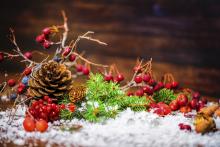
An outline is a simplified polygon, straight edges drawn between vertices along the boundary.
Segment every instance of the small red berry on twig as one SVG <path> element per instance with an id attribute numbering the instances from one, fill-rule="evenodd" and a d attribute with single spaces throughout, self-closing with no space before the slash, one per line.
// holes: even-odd
<path id="1" fill-rule="evenodd" d="M 31 52 L 25 52 L 24 55 L 27 59 L 32 59 L 32 57 L 33 57 Z"/>
<path id="2" fill-rule="evenodd" d="M 42 30 L 43 34 L 47 36 L 51 34 L 51 30 L 48 26 L 47 28 L 45 28 Z"/>
<path id="3" fill-rule="evenodd" d="M 35 40 L 37 41 L 35 42 L 42 43 L 45 41 L 45 35 L 43 34 L 39 35 L 38 35 Z"/>
<path id="4" fill-rule="evenodd" d="M 76 57 L 76 55 L 75 54 L 71 54 L 69 57 L 69 61 L 71 61 L 71 62 L 75 61 Z"/>
<path id="5" fill-rule="evenodd" d="M 9 79 L 8 82 L 7 82 L 10 87 L 11 87 L 15 86 L 16 83 L 14 79 Z"/>

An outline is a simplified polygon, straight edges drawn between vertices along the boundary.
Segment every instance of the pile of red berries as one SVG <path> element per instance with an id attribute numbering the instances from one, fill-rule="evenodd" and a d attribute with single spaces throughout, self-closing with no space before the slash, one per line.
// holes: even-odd
<path id="1" fill-rule="evenodd" d="M 35 41 L 39 43 L 43 45 L 42 46 L 46 49 L 50 48 L 53 43 L 50 41 L 49 42 L 49 37 L 52 32 L 52 29 L 48 27 L 46 29 L 45 27 L 42 31 L 42 34 L 38 35 L 35 40 L 37 40 Z"/>
<path id="2" fill-rule="evenodd" d="M 181 123 L 177 126 L 179 126 L 180 130 L 184 130 L 191 131 L 192 130 L 190 125 L 185 124 Z"/>
<path id="3" fill-rule="evenodd" d="M 109 74 L 105 74 L 104 76 L 104 80 L 108 82 L 112 81 L 118 83 L 122 82 L 125 78 L 124 78 L 123 74 L 119 73 L 117 74 L 115 78 L 114 77 L 110 72 Z"/>
<path id="4" fill-rule="evenodd" d="M 154 111 L 152 111 L 160 116 L 164 116 L 167 115 L 171 113 L 171 111 L 170 107 L 166 104 L 162 102 L 158 102 L 160 103 L 151 103 L 150 105 L 150 109 L 154 109 Z"/>
<path id="5" fill-rule="evenodd" d="M 42 119 L 46 121 L 54 121 L 59 119 L 60 107 L 60 105 L 58 105 L 52 102 L 52 98 L 51 98 L 48 96 L 44 96 L 43 99 L 39 99 L 38 101 L 33 101 L 31 105 L 28 109 L 28 111 L 27 115 L 29 115 L 29 113 L 37 120 Z"/>
<path id="6" fill-rule="evenodd" d="M 83 65 L 79 64 L 77 64 L 76 67 L 77 74 L 78 73 L 88 76 L 90 74 L 90 70 L 88 66 Z"/>
<path id="7" fill-rule="evenodd" d="M 169 105 L 172 111 L 180 110 L 180 112 L 185 113 L 191 112 L 192 110 L 193 109 L 197 111 L 201 111 L 199 110 L 202 109 L 207 103 L 206 97 L 205 99 L 204 97 L 200 99 L 200 97 L 199 93 L 196 92 L 192 94 L 192 100 L 189 101 L 189 98 L 184 94 L 179 94 L 177 97 L 177 99 L 172 101 Z"/>

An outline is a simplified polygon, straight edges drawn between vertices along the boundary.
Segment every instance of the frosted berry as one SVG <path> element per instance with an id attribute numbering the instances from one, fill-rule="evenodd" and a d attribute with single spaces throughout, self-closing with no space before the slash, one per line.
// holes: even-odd
<path id="1" fill-rule="evenodd" d="M 4 59 L 4 55 L 1 51 L 0 53 L 0 61 L 1 63 Z"/>
<path id="2" fill-rule="evenodd" d="M 134 80 L 137 84 L 142 82 L 142 77 L 140 76 L 136 76 Z"/>
<path id="3" fill-rule="evenodd" d="M 25 58 L 29 59 L 33 59 L 31 58 L 33 57 L 31 52 L 25 52 L 24 54 Z"/>
<path id="4" fill-rule="evenodd" d="M 71 62 L 75 61 L 76 57 L 76 55 L 75 54 L 71 54 L 69 57 L 69 61 L 71 61 Z"/>
<path id="5" fill-rule="evenodd" d="M 45 28 L 42 30 L 43 34 L 47 36 L 51 34 L 51 29 L 47 27 L 48 28 Z"/>
<path id="6" fill-rule="evenodd" d="M 14 79 L 9 79 L 8 82 L 7 82 L 10 87 L 11 87 L 15 86 L 16 83 Z"/>
<path id="7" fill-rule="evenodd" d="M 28 117 L 26 117 L 23 122 L 23 126 L 25 130 L 25 131 L 30 132 L 34 131 L 36 126 L 34 120 L 32 118 Z"/>
<path id="8" fill-rule="evenodd" d="M 38 35 L 35 40 L 37 41 L 35 42 L 42 43 L 45 41 L 45 35 L 43 34 L 39 35 Z"/>
<path id="9" fill-rule="evenodd" d="M 45 132 L 48 128 L 48 123 L 44 120 L 42 119 L 36 122 L 36 130 L 40 132 Z"/>

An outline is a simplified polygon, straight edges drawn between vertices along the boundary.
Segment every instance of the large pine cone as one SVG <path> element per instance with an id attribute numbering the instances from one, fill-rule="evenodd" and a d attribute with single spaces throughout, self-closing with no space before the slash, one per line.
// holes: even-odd
<path id="1" fill-rule="evenodd" d="M 29 81 L 29 87 L 28 91 L 30 96 L 35 97 L 41 97 L 47 95 L 51 96 L 52 97 L 57 97 L 62 96 L 62 95 L 70 90 L 72 85 L 72 80 L 71 73 L 66 67 L 64 64 L 62 64 L 52 61 L 45 63 L 36 71 L 32 74 L 32 76 Z"/>

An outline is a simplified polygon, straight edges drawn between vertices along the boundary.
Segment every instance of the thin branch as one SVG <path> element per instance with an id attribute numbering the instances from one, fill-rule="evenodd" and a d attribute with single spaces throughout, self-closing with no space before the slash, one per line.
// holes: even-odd
<path id="1" fill-rule="evenodd" d="M 64 29 L 62 42 L 61 45 L 63 49 L 65 47 L 65 43 L 67 39 L 68 33 L 69 30 L 67 21 L 68 19 L 66 16 L 65 11 L 62 10 L 61 12 L 63 17 L 64 24 L 63 25 L 63 26 Z"/>

